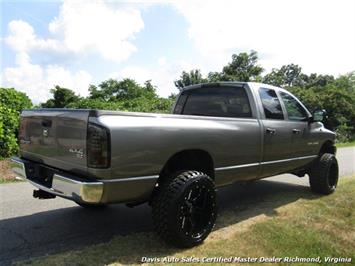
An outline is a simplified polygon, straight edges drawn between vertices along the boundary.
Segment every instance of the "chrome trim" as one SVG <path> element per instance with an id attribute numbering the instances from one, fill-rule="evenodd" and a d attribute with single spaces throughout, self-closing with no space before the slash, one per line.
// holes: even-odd
<path id="1" fill-rule="evenodd" d="M 220 171 L 237 169 L 242 168 L 259 166 L 260 165 L 264 165 L 278 163 L 288 162 L 296 160 L 303 160 L 308 159 L 315 158 L 319 155 L 310 155 L 312 156 L 307 156 L 291 158 L 287 159 L 271 161 L 267 161 L 258 163 L 254 163 L 239 165 L 235 165 L 231 166 L 221 167 L 215 168 L 215 171 Z"/>
<path id="2" fill-rule="evenodd" d="M 12 171 L 16 174 L 25 179 L 27 179 L 25 167 L 24 163 L 20 161 L 15 158 L 11 158 L 10 166 Z"/>
<path id="3" fill-rule="evenodd" d="M 80 201 L 90 203 L 100 203 L 103 193 L 103 182 L 81 182 L 71 179 L 55 174 L 53 177 L 52 187 L 50 188 L 37 183 L 32 180 L 28 179 L 26 180 L 34 186 L 40 189 L 48 192 L 55 195 L 62 197 L 71 199 L 75 201 Z"/>
<path id="4" fill-rule="evenodd" d="M 235 169 L 248 167 L 252 167 L 260 165 L 260 163 L 253 163 L 249 164 L 238 165 L 223 167 L 215 168 L 215 171 L 232 170 Z"/>
<path id="5" fill-rule="evenodd" d="M 159 175 L 153 175 L 149 176 L 141 176 L 137 177 L 123 178 L 111 179 L 105 180 L 103 179 L 99 181 L 102 181 L 104 183 L 118 182 L 137 181 L 151 179 L 158 179 L 159 177 Z"/>
<path id="6" fill-rule="evenodd" d="M 288 162 L 296 160 L 301 160 L 315 158 L 319 155 L 310 155 L 312 156 L 307 156 L 291 158 L 287 159 L 271 161 L 261 162 L 261 165 L 269 164 L 278 163 Z"/>
<path id="7" fill-rule="evenodd" d="M 83 201 L 91 203 L 95 203 L 100 202 L 103 192 L 103 182 L 82 182 L 78 181 L 56 174 L 54 174 L 52 183 L 52 187 L 55 192 L 60 193 L 65 197 L 74 198 L 79 198 Z"/>

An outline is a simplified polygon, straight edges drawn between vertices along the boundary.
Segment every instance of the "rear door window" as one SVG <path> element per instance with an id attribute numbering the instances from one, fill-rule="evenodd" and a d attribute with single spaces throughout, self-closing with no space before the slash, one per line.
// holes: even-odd
<path id="1" fill-rule="evenodd" d="M 277 119 L 282 120 L 285 118 L 284 117 L 281 105 L 275 90 L 271 89 L 264 88 L 260 88 L 259 90 L 259 94 L 261 99 L 266 120 L 267 119 Z"/>
<path id="2" fill-rule="evenodd" d="M 252 117 L 251 109 L 246 91 L 243 87 L 204 87 L 202 88 L 194 89 L 189 91 L 189 90 L 185 92 L 187 96 L 182 112 L 182 114 L 187 115 L 210 116 L 221 117 L 226 117 L 247 118 Z"/>

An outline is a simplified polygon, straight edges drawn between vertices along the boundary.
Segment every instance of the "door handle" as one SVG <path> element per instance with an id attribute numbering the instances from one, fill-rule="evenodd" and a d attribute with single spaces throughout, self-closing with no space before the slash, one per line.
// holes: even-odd
<path id="1" fill-rule="evenodd" d="M 301 132 L 302 131 L 298 129 L 294 129 L 291 131 L 295 134 L 300 134 Z"/>
<path id="2" fill-rule="evenodd" d="M 272 135 L 276 134 L 276 129 L 272 128 L 266 128 L 266 132 Z"/>

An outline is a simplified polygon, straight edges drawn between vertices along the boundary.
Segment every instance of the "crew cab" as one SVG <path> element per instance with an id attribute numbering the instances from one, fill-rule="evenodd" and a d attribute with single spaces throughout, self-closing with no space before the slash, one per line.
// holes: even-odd
<path id="1" fill-rule="evenodd" d="M 293 95 L 286 90 L 265 84 L 245 82 L 220 82 L 188 86 L 181 90 L 171 114 L 138 113 L 96 110 L 53 109 L 29 109 L 22 112 L 19 133 L 20 151 L 18 156 L 12 159 L 12 170 L 35 186 L 34 197 L 42 199 L 53 198 L 57 196 L 73 200 L 83 207 L 96 208 L 115 203 L 125 203 L 131 206 L 146 202 L 151 205 L 156 230 L 163 239 L 178 246 L 189 247 L 201 243 L 213 229 L 217 215 L 216 188 L 230 184 L 264 178 L 284 173 L 290 173 L 300 176 L 309 175 L 311 189 L 316 193 L 329 194 L 336 189 L 338 178 L 338 164 L 335 156 L 336 150 L 334 144 L 335 134 L 325 128 L 321 122 L 324 115 L 324 111 L 317 111 L 313 114 Z"/>

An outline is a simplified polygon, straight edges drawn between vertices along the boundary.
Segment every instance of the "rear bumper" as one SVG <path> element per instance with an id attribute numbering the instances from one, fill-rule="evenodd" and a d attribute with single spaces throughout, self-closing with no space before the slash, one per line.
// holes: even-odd
<path id="1" fill-rule="evenodd" d="M 29 176 L 26 166 L 28 162 L 18 158 L 14 157 L 11 160 L 11 167 L 13 172 L 24 179 L 28 181 L 36 187 L 40 189 L 48 192 L 55 195 L 66 198 L 76 201 L 90 203 L 100 203 L 103 193 L 103 182 L 85 182 L 81 181 L 55 173 L 52 178 L 52 183 L 50 187 L 44 185 L 37 182 Z"/>
<path id="2" fill-rule="evenodd" d="M 78 202 L 95 204 L 100 203 L 119 203 L 123 202 L 127 203 L 148 200 L 155 186 L 158 177 L 157 175 L 149 176 L 126 178 L 107 180 L 87 181 L 75 176 L 55 170 L 51 171 L 50 178 L 52 182 L 43 182 L 43 177 L 32 173 L 30 169 L 34 166 L 46 168 L 47 167 L 37 163 L 31 162 L 14 156 L 11 160 L 11 167 L 13 172 L 29 182 L 36 187 L 52 194 Z"/>

